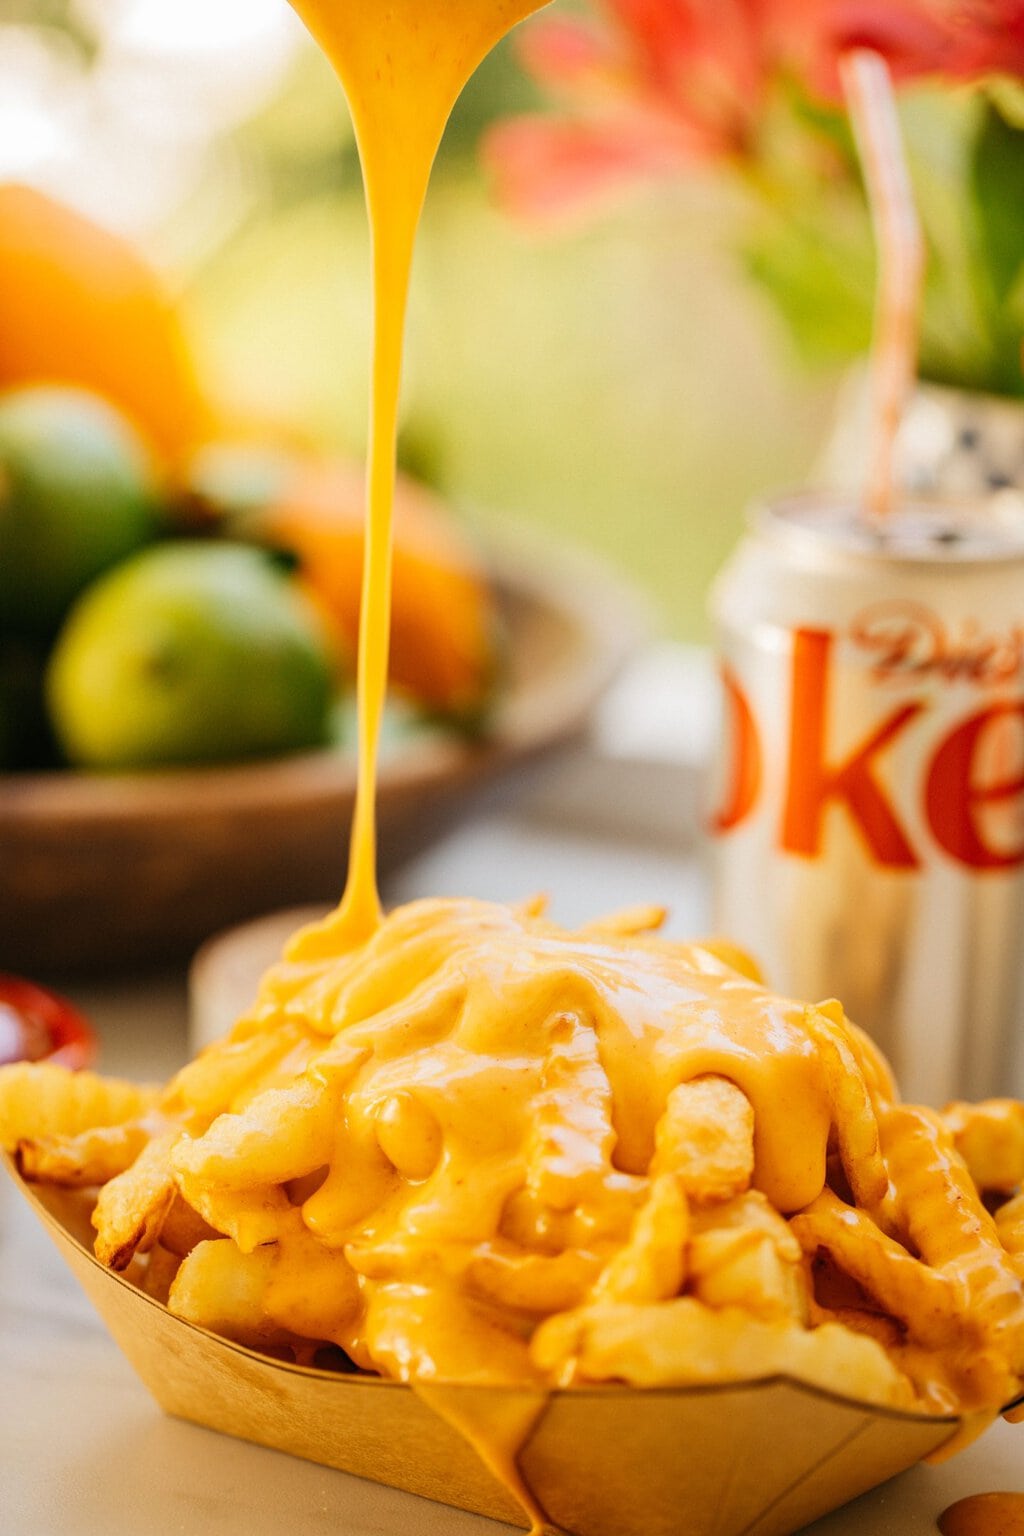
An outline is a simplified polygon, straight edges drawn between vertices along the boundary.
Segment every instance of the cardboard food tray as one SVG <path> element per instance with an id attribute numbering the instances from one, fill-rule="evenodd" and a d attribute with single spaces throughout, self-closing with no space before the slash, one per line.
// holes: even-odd
<path id="1" fill-rule="evenodd" d="M 716 1387 L 644 1390 L 613 1386 L 542 1392 L 456 1385 L 431 1386 L 429 1404 L 408 1386 L 371 1377 L 303 1368 L 270 1359 L 184 1322 L 123 1278 L 103 1268 L 83 1243 L 65 1195 L 24 1185 L 7 1159 L 7 1167 L 125 1355 L 162 1408 L 173 1416 L 522 1528 L 528 1523 L 520 1506 L 449 1419 L 469 1425 L 500 1419 L 530 1426 L 518 1456 L 518 1470 L 553 1528 L 581 1536 L 784 1536 L 916 1463 L 952 1438 L 960 1421 L 879 1409 L 782 1378 Z"/>

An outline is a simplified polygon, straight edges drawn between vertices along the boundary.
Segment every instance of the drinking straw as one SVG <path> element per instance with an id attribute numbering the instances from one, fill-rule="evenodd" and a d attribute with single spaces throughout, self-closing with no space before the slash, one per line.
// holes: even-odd
<path id="1" fill-rule="evenodd" d="M 882 519 L 891 510 L 893 499 L 895 441 L 915 374 L 924 268 L 924 247 L 907 165 L 891 75 L 883 57 L 867 48 L 849 51 L 840 62 L 840 73 L 866 187 L 878 256 L 878 280 L 871 357 L 871 405 L 868 467 L 864 496 L 866 511 L 872 519 Z"/>

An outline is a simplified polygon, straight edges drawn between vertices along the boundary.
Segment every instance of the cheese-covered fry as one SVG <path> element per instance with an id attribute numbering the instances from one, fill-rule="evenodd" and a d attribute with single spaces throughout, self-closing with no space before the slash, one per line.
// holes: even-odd
<path id="1" fill-rule="evenodd" d="M 712 1307 L 743 1306 L 754 1316 L 766 1318 L 790 1318 L 806 1322 L 810 1301 L 800 1247 L 790 1227 L 757 1191 L 751 1190 L 723 1207 L 714 1208 L 695 1218 L 688 1257 L 691 1294 Z"/>
<path id="2" fill-rule="evenodd" d="M 669 1170 L 675 1174 L 687 1195 L 698 1204 L 726 1200 L 748 1189 L 754 1171 L 754 1114 L 751 1104 L 739 1089 L 723 1078 L 709 1077 L 681 1083 L 669 1094 L 665 1112 L 658 1125 L 652 1170 Z"/>
<path id="3" fill-rule="evenodd" d="M 637 1386 L 663 1385 L 665 1381 L 689 1385 L 755 1380 L 780 1374 L 797 1375 L 802 1379 L 870 1401 L 909 1406 L 914 1398 L 909 1384 L 876 1341 L 831 1322 L 812 1330 L 784 1320 L 763 1321 L 739 1307 L 711 1308 L 692 1298 L 680 1298 L 658 1305 L 607 1304 L 576 1314 L 565 1314 L 544 1323 L 534 1336 L 532 1351 L 536 1362 L 545 1370 L 558 1372 L 571 1357 L 574 1381 L 622 1380 Z"/>
<path id="4" fill-rule="evenodd" d="M 979 1191 L 1010 1194 L 1024 1182 L 1024 1102 L 996 1098 L 975 1105 L 957 1102 L 946 1107 L 942 1117 L 953 1136 L 957 1150 L 967 1166 L 974 1184 Z"/>

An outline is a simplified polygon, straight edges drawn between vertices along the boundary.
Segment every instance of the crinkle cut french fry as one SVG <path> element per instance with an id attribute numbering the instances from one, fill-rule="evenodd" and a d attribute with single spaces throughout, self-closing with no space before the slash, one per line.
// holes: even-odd
<path id="1" fill-rule="evenodd" d="M 270 1085 L 268 1081 L 297 1049 L 305 1045 L 302 1056 L 313 1054 L 309 1034 L 296 1020 L 272 1031 L 243 1034 L 237 1030 L 225 1040 L 214 1043 L 180 1070 L 168 1086 L 163 1106 L 168 1113 L 188 1112 L 206 1125 L 219 1114 L 236 1110 L 255 1093 Z M 305 1064 L 293 1065 L 287 1076 L 294 1076 Z"/>
<path id="2" fill-rule="evenodd" d="M 1010 1195 L 1024 1183 L 1024 1103 L 1007 1099 L 994 1099 L 975 1104 L 953 1102 L 942 1113 L 942 1119 L 951 1132 L 958 1151 L 965 1162 L 975 1184 L 980 1191 Z"/>
<path id="3" fill-rule="evenodd" d="M 93 1216 L 93 1224 L 97 1233 L 95 1247 L 96 1257 L 110 1269 L 123 1270 L 137 1251 L 145 1251 L 159 1235 L 161 1226 L 174 1198 L 175 1188 L 169 1158 L 177 1132 L 169 1131 L 156 1137 L 148 1143 L 131 1167 L 101 1188 Z"/>
<path id="4" fill-rule="evenodd" d="M 1024 1262 L 1024 1191 L 1013 1199 L 1005 1203 L 995 1214 L 996 1228 L 1003 1246 L 1010 1255 Z"/>
<path id="5" fill-rule="evenodd" d="M 181 1263 L 181 1257 L 159 1243 L 155 1243 L 147 1255 L 138 1257 L 138 1262 L 146 1264 L 140 1282 L 140 1287 L 145 1293 L 166 1306 L 172 1285 Z"/>
<path id="6" fill-rule="evenodd" d="M 121 1080 L 104 1078 L 90 1072 L 77 1072 L 49 1063 L 20 1063 L 0 1068 L 0 1147 L 13 1154 L 19 1143 L 54 1136 L 75 1136 L 87 1130 L 121 1124 L 144 1116 L 156 1101 L 158 1089 Z"/>
<path id="7" fill-rule="evenodd" d="M 221 1234 L 202 1218 L 184 1199 L 180 1193 L 176 1193 L 163 1220 L 160 1233 L 160 1244 L 179 1258 L 185 1257 L 199 1242 L 217 1237 Z"/>
<path id="8" fill-rule="evenodd" d="M 530 1351 L 540 1368 L 565 1374 L 570 1365 L 575 1381 L 621 1380 L 637 1386 L 690 1385 L 759 1379 L 783 1373 L 833 1389 L 841 1382 L 843 1392 L 866 1401 L 909 1404 L 914 1398 L 909 1384 L 878 1343 L 833 1323 L 811 1330 L 786 1320 L 756 1320 L 741 1308 L 712 1309 L 688 1296 L 653 1305 L 603 1303 L 549 1319 L 535 1332 Z"/>
<path id="9" fill-rule="evenodd" d="M 916 1106 L 888 1106 L 882 1117 L 883 1148 L 898 1198 L 900 1216 L 907 1234 L 927 1264 L 938 1272 L 952 1271 L 965 1291 L 966 1308 L 975 1316 L 982 1338 L 1005 1340 L 1011 1369 L 1024 1376 L 1024 1294 L 1019 1277 L 1003 1246 L 993 1218 L 984 1207 L 964 1163 L 954 1145 L 952 1135 L 936 1113 Z"/>
<path id="10" fill-rule="evenodd" d="M 249 1254 L 261 1246 L 276 1241 L 281 1235 L 293 1209 L 284 1189 L 278 1185 L 264 1185 L 245 1190 L 226 1189 L 178 1174 L 174 1176 L 187 1203 L 212 1230 L 231 1238 L 240 1251 Z"/>
<path id="11" fill-rule="evenodd" d="M 815 1326 L 828 1322 L 834 1322 L 873 1339 L 890 1351 L 900 1346 L 905 1336 L 905 1330 L 899 1322 L 886 1314 L 853 1307 L 824 1307 L 812 1302 L 811 1319 Z"/>
<path id="12" fill-rule="evenodd" d="M 882 1203 L 888 1190 L 889 1177 L 881 1152 L 878 1120 L 865 1077 L 858 1062 L 841 1005 L 832 1000 L 805 1011 L 805 1028 L 818 1045 L 827 1075 L 840 1157 L 851 1188 L 860 1207 L 869 1211 Z"/>
<path id="13" fill-rule="evenodd" d="M 175 1315 L 223 1336 L 258 1348 L 281 1340 L 283 1333 L 268 1317 L 265 1299 L 276 1256 L 272 1246 L 260 1248 L 251 1254 L 242 1254 L 229 1238 L 201 1242 L 182 1261 L 170 1289 L 168 1307 Z"/>
<path id="14" fill-rule="evenodd" d="M 693 1233 L 688 1251 L 688 1288 L 696 1298 L 715 1308 L 743 1306 L 754 1316 L 769 1319 L 788 1318 L 806 1323 L 811 1303 L 802 1261 L 802 1250 L 789 1225 L 760 1191 L 752 1189 L 724 1204 L 693 1211 Z"/>
<path id="15" fill-rule="evenodd" d="M 283 1186 L 313 1173 L 330 1162 L 337 1133 L 338 1087 L 331 1088 L 304 1076 L 290 1088 L 271 1089 L 255 1097 L 242 1113 L 221 1115 L 200 1138 L 181 1137 L 171 1156 L 174 1180 L 186 1202 L 215 1230 L 228 1234 L 245 1253 L 276 1238 L 292 1206 Z"/>
<path id="16" fill-rule="evenodd" d="M 132 1121 L 120 1125 L 100 1127 L 82 1132 L 75 1136 L 45 1136 L 19 1142 L 16 1151 L 17 1162 L 23 1178 L 70 1187 L 102 1186 L 130 1167 L 149 1140 L 149 1132 L 143 1124 Z"/>
<path id="17" fill-rule="evenodd" d="M 299 1179 L 330 1162 L 337 1131 L 336 1112 L 338 1094 L 310 1078 L 302 1077 L 292 1087 L 270 1089 L 254 1098 L 242 1113 L 220 1115 L 200 1138 L 182 1137 L 174 1152 L 173 1165 L 187 1199 L 194 1185 L 242 1190 Z"/>
<path id="18" fill-rule="evenodd" d="M 783 1260 L 795 1264 L 801 1262 L 802 1250 L 788 1223 L 760 1190 L 752 1189 L 721 1205 L 694 1209 L 692 1213 L 692 1226 L 695 1237 L 708 1232 L 739 1232 L 745 1235 L 758 1233 L 769 1237 Z"/>
<path id="19" fill-rule="evenodd" d="M 679 1084 L 670 1091 L 664 1113 L 658 1124 L 652 1172 L 673 1172 L 686 1195 L 697 1204 L 727 1200 L 748 1189 L 754 1170 L 754 1113 L 751 1104 L 739 1088 L 724 1078 L 708 1076 Z"/>
<path id="20" fill-rule="evenodd" d="M 500 1242 L 481 1246 L 467 1267 L 467 1279 L 474 1292 L 503 1306 L 541 1316 L 580 1305 L 600 1271 L 601 1261 L 596 1254 L 570 1249 L 557 1254 L 524 1253 Z M 359 1267 L 359 1257 L 357 1253 L 352 1260 Z"/>
<path id="21" fill-rule="evenodd" d="M 616 1141 L 612 1119 L 614 1095 L 601 1062 L 596 1035 L 577 1011 L 559 1010 L 549 1021 L 550 1039 L 546 1050 L 534 1112 L 527 1156 L 526 1188 L 539 1202 L 553 1211 L 564 1212 L 589 1203 L 603 1204 Z"/>
<path id="22" fill-rule="evenodd" d="M 586 924 L 582 931 L 599 935 L 605 934 L 623 937 L 636 937 L 655 932 L 664 926 L 668 913 L 665 906 L 650 904 L 617 910 Z"/>
<path id="23" fill-rule="evenodd" d="M 963 1296 L 953 1279 L 921 1262 L 879 1228 L 868 1214 L 846 1204 L 828 1189 L 802 1213 L 791 1219 L 790 1228 L 810 1257 L 823 1248 L 839 1268 L 877 1302 L 881 1311 L 900 1320 L 921 1343 L 937 1350 L 953 1343 L 961 1335 L 963 1324 Z"/>
<path id="24" fill-rule="evenodd" d="M 342 1344 L 351 1322 L 358 1314 L 361 1303 L 360 1281 L 345 1252 L 328 1248 L 306 1229 L 297 1210 L 293 1215 L 287 1243 L 279 1245 L 266 1293 L 266 1306 L 271 1317 L 281 1321 L 286 1318 L 291 1331 L 315 1342 L 326 1340 Z"/>
<path id="25" fill-rule="evenodd" d="M 610 1260 L 592 1289 L 594 1297 L 634 1302 L 650 1302 L 671 1298 L 681 1290 L 686 1273 L 686 1248 L 689 1231 L 689 1205 L 682 1177 L 674 1173 L 659 1173 L 652 1178 L 647 1201 L 638 1212 L 628 1241 Z"/>
<path id="26" fill-rule="evenodd" d="M 701 940 L 698 947 L 700 951 L 706 954 L 747 980 L 761 986 L 764 981 L 763 973 L 754 958 L 745 950 L 730 941 L 716 937 L 714 938 Z"/>

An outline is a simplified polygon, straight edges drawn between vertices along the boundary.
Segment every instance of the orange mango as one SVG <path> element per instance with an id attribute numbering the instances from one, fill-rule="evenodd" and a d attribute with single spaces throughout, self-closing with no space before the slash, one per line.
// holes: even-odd
<path id="1" fill-rule="evenodd" d="M 394 576 L 390 669 L 392 682 L 423 705 L 440 714 L 472 722 L 486 706 L 495 680 L 498 625 L 494 599 L 482 570 L 444 503 L 424 488 L 401 476 L 396 493 L 394 524 Z M 330 617 L 346 648 L 354 655 L 358 635 L 365 506 L 364 472 L 361 466 L 334 462 L 309 464 L 287 479 L 270 506 L 256 516 L 257 536 L 296 555 L 301 578 Z"/>
<path id="2" fill-rule="evenodd" d="M 128 242 L 31 187 L 0 183 L 0 389 L 36 382 L 77 385 L 107 397 L 128 416 L 171 467 L 195 444 L 205 428 L 205 409 L 178 312 L 157 274 Z"/>

